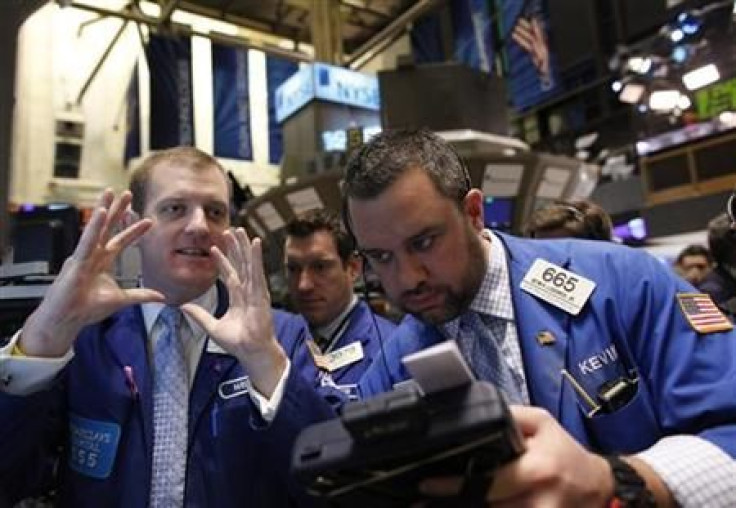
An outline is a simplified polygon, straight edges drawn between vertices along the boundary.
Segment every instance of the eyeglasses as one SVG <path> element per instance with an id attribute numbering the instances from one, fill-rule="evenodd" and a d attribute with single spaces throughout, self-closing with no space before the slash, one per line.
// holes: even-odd
<path id="1" fill-rule="evenodd" d="M 732 193 L 727 202 L 726 209 L 727 214 L 732 224 L 732 225 L 736 224 L 736 192 Z"/>

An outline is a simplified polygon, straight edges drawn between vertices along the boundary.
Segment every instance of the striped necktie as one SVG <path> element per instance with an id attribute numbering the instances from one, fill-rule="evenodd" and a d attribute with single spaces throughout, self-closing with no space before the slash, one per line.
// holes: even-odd
<path id="1" fill-rule="evenodd" d="M 161 312 L 158 319 L 162 331 L 154 345 L 153 360 L 154 380 L 153 405 L 154 439 L 150 504 L 152 508 L 171 508 L 183 506 L 187 453 L 188 409 L 189 388 L 187 367 L 180 335 L 182 316 L 180 309 L 166 306 Z"/>

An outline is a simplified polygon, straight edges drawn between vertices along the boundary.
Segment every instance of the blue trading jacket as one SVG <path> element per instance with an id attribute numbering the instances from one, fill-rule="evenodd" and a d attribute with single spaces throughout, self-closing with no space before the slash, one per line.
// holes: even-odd
<path id="1" fill-rule="evenodd" d="M 698 334 L 684 317 L 675 293 L 693 293 L 693 288 L 674 275 L 654 258 L 642 252 L 606 243 L 575 240 L 535 240 L 521 239 L 497 233 L 507 250 L 513 304 L 527 382 L 532 404 L 545 408 L 580 442 L 594 450 L 609 453 L 631 453 L 647 448 L 663 436 L 680 433 L 694 434 L 710 441 L 736 458 L 736 331 Z M 522 290 L 520 283 L 536 258 L 541 258 L 594 281 L 597 286 L 579 314 L 574 316 Z M 423 349 L 444 339 L 436 329 L 409 317 L 403 321 L 386 347 L 386 363 L 376 360 L 361 381 L 361 392 L 365 396 L 388 390 L 397 382 L 409 378 L 400 361 L 405 354 Z M 595 395 L 601 384 L 635 370 L 639 377 L 638 389 L 632 400 L 615 412 L 588 417 L 589 407 L 560 374 L 563 368 L 568 370 L 589 394 Z M 536 338 L 541 331 L 555 336 L 554 344 L 542 345 Z"/>
<path id="2" fill-rule="evenodd" d="M 390 337 L 396 327 L 395 323 L 375 314 L 367 303 L 360 300 L 350 316 L 348 326 L 331 350 L 335 351 L 356 341 L 360 341 L 364 355 L 363 359 L 345 366 L 331 373 L 332 378 L 336 384 L 345 385 L 357 383 L 362 375 L 381 351 L 382 343 Z M 304 341 L 309 337 L 305 335 L 289 334 L 288 337 L 295 337 L 299 339 L 291 345 L 284 343 L 284 347 L 294 366 L 303 374 L 306 379 L 313 380 L 318 378 L 319 372 Z M 299 315 L 299 319 L 304 319 Z"/>
<path id="3" fill-rule="evenodd" d="M 9 500 L 36 494 L 53 485 L 59 486 L 59 505 L 72 507 L 97 506 L 143 507 L 148 505 L 153 432 L 152 411 L 152 378 L 146 354 L 146 334 L 140 307 L 134 305 L 95 325 L 86 328 L 75 344 L 75 356 L 51 389 L 28 397 L 0 396 L 0 501 L 4 496 Z M 309 384 L 292 367 L 282 403 L 275 419 L 270 425 L 264 424 L 240 382 L 245 374 L 236 359 L 228 355 L 204 351 L 199 364 L 190 396 L 189 441 L 185 499 L 186 506 L 210 507 L 277 506 L 306 503 L 300 488 L 288 477 L 292 444 L 300 428 L 309 423 L 327 418 L 333 414 Z M 303 331 L 298 321 L 278 312 L 274 316 L 277 335 L 291 341 Z M 54 467 L 53 457 L 60 452 L 59 477 L 54 484 L 47 473 Z"/>

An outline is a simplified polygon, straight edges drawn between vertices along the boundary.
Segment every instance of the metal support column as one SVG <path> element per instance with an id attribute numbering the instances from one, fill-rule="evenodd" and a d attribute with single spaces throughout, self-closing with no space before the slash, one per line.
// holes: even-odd
<path id="1" fill-rule="evenodd" d="M 338 0 L 311 0 L 310 25 L 312 42 L 315 52 L 315 60 L 331 64 L 342 65 L 343 55 L 341 27 L 340 5 Z"/>

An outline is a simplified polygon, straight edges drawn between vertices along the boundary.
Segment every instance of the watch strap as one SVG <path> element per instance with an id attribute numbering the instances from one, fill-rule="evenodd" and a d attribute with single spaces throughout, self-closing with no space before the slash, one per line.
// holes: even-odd
<path id="1" fill-rule="evenodd" d="M 614 494 L 609 503 L 608 508 L 656 508 L 656 503 L 652 492 L 648 489 L 644 480 L 632 466 L 618 456 L 612 455 L 604 457 L 610 465 L 614 481 Z"/>

